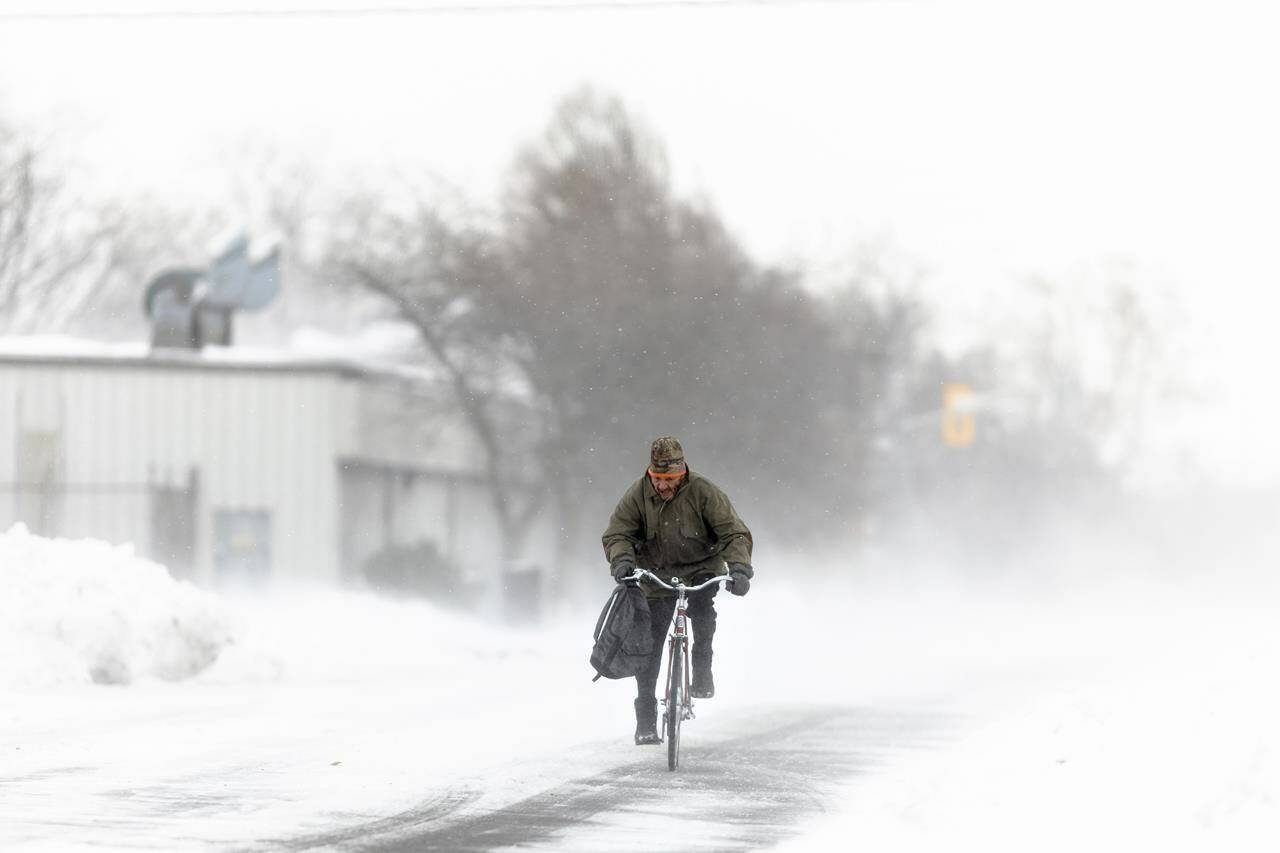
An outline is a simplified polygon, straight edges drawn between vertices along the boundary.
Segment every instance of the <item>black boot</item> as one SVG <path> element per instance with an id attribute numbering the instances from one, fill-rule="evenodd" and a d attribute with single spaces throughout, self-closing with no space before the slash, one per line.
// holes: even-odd
<path id="1" fill-rule="evenodd" d="M 711 662 L 712 656 L 710 650 L 702 654 L 697 653 L 696 644 L 692 662 L 692 678 L 690 688 L 691 697 L 704 699 L 713 698 L 715 691 Z"/>
<path id="2" fill-rule="evenodd" d="M 661 743 L 656 727 L 657 721 L 657 704 L 656 699 L 635 699 L 636 722 L 635 745 L 649 745 Z"/>

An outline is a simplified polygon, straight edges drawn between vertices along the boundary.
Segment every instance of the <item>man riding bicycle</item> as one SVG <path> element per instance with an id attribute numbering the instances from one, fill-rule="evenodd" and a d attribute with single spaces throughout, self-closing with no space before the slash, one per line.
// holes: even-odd
<path id="1" fill-rule="evenodd" d="M 727 562 L 731 593 L 745 596 L 754 573 L 750 564 L 753 537 L 722 490 L 710 481 L 688 469 L 681 444 L 675 437 L 665 436 L 652 442 L 648 472 L 628 488 L 615 508 L 602 539 L 613 577 L 620 582 L 638 567 L 651 571 L 665 580 L 677 577 L 690 586 L 722 572 Z M 635 744 L 658 744 L 656 691 L 664 638 L 675 607 L 674 593 L 643 580 L 641 586 L 650 607 L 654 649 L 648 668 L 637 676 L 636 725 Z M 688 614 L 693 630 L 691 697 L 708 699 L 714 695 L 712 660 L 716 618 L 714 598 L 719 586 L 713 586 L 688 596 Z"/>

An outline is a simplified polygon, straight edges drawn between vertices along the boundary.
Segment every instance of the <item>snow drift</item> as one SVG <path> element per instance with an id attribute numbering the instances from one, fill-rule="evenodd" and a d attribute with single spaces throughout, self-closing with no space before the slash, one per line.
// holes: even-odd
<path id="1" fill-rule="evenodd" d="M 143 678 L 178 680 L 197 674 L 213 663 L 232 638 L 228 614 L 219 599 L 184 582 L 175 581 L 163 566 L 137 557 L 131 545 L 114 546 L 98 540 L 52 540 L 33 535 L 20 523 L 0 536 L 0 687 L 18 688 L 80 683 L 127 684 Z"/>

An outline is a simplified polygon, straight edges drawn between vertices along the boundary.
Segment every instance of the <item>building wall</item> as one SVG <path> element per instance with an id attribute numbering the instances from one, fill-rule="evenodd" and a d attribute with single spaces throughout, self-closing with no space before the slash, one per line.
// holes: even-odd
<path id="1" fill-rule="evenodd" d="M 226 566 L 228 544 L 243 543 L 252 558 L 257 537 L 265 535 L 272 577 L 327 581 L 360 580 L 363 563 L 381 549 L 430 541 L 489 599 L 499 595 L 505 571 L 498 522 L 482 477 L 484 453 L 448 391 L 343 367 L 210 364 L 193 355 L 179 358 L 29 359 L 0 357 L 0 531 L 21 519 L 41 534 L 134 542 L 140 552 L 170 566 L 175 574 L 206 583 L 228 579 L 214 558 L 219 548 Z M 551 533 L 546 514 L 535 523 L 524 557 L 548 552 Z M 38 490 L 14 491 L 14 483 L 50 478 L 55 507 L 40 505 Z M 195 519 L 189 536 L 167 529 L 186 513 Z M 240 552 L 232 562 L 253 566 Z"/>
<path id="2" fill-rule="evenodd" d="M 269 514 L 269 545 L 274 575 L 323 579 L 338 578 L 335 457 L 340 377 L 337 373 L 240 369 L 217 370 L 148 365 L 144 362 L 80 363 L 0 363 L 0 483 L 15 484 L 19 474 L 19 447 L 24 433 L 54 433 L 57 437 L 59 500 L 55 529 L 39 532 L 134 542 L 143 554 L 153 550 L 149 483 L 186 484 L 194 468 L 198 483 L 192 574 L 198 580 L 214 579 L 215 513 L 262 512 Z M 19 499 L 12 488 L 0 491 L 0 526 L 7 528 L 17 517 Z"/>
<path id="3" fill-rule="evenodd" d="M 501 542 L 489 494 L 480 476 L 486 453 L 452 399 L 452 388 L 409 384 L 393 381 L 361 381 L 346 379 L 340 394 L 343 430 L 338 440 L 342 471 L 340 481 L 345 567 L 350 575 L 359 576 L 363 563 L 382 549 L 431 542 L 474 583 L 490 583 L 500 570 Z"/>
<path id="4" fill-rule="evenodd" d="M 344 564 L 356 577 L 367 560 L 386 548 L 413 546 L 428 541 L 445 557 L 473 578 L 485 575 L 484 567 L 497 565 L 501 549 L 487 490 L 475 476 L 401 467 L 379 466 L 347 461 L 343 464 L 341 478 L 341 510 L 344 535 Z"/>
<path id="5" fill-rule="evenodd" d="M 428 542 L 457 575 L 455 589 L 441 592 L 443 598 L 465 599 L 467 603 L 499 616 L 504 614 L 503 586 L 508 573 L 516 569 L 545 568 L 540 562 L 526 559 L 513 566 L 505 561 L 498 520 L 487 485 L 478 475 L 407 467 L 369 465 L 350 461 L 342 464 L 341 493 L 344 563 L 353 581 L 366 581 L 364 569 L 370 560 L 389 550 L 415 549 L 421 558 L 415 558 L 423 574 L 436 571 L 426 564 L 425 552 L 417 547 Z M 550 535 L 547 515 L 534 521 L 527 546 L 547 548 Z"/>
<path id="6" fill-rule="evenodd" d="M 482 468 L 485 460 L 484 450 L 470 429 L 449 388 L 436 386 L 418 386 L 394 380 L 347 377 L 342 380 L 339 393 L 340 431 L 337 437 L 337 448 L 339 456 L 382 466 L 403 467 L 447 473 L 474 473 Z"/>

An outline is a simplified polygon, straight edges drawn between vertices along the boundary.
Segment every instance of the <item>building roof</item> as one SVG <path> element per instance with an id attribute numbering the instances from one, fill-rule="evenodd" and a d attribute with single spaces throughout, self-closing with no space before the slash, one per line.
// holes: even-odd
<path id="1" fill-rule="evenodd" d="M 343 355 L 338 348 L 276 348 L 237 346 L 207 346 L 201 350 L 154 348 L 144 342 L 105 342 L 61 335 L 0 337 L 0 364 L 70 365 L 79 367 L 130 368 L 165 370 L 235 371 L 338 374 L 349 378 L 399 381 L 426 386 L 439 384 L 440 376 L 430 369 L 382 361 L 360 355 Z"/>

